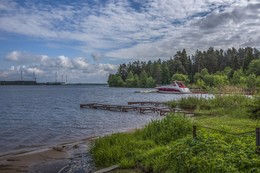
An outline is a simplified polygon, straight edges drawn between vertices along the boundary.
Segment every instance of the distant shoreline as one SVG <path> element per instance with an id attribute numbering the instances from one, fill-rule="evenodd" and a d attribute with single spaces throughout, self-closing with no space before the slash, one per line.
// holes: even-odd
<path id="1" fill-rule="evenodd" d="M 24 81 L 18 80 L 16 81 L 0 81 L 0 85 L 109 85 L 106 83 L 73 83 L 57 82 L 41 82 L 39 83 L 35 81 Z"/>

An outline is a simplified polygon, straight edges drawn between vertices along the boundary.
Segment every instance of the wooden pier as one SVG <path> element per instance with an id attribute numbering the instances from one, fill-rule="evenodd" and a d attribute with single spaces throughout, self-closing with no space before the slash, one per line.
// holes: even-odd
<path id="1" fill-rule="evenodd" d="M 141 114 L 150 113 L 156 113 L 162 116 L 169 112 L 175 112 L 175 109 L 173 109 L 166 107 L 160 107 L 142 106 L 132 106 L 132 104 L 136 104 L 145 105 L 150 104 L 150 102 L 145 102 L 142 104 L 140 103 L 142 102 L 129 102 L 128 105 L 115 105 L 96 103 L 90 103 L 80 104 L 80 108 L 98 109 L 105 110 L 114 111 L 125 112 L 132 111 L 136 111 Z M 156 104 L 157 106 L 157 103 Z"/>
<path id="2" fill-rule="evenodd" d="M 128 102 L 128 105 L 141 105 L 142 106 L 147 105 L 151 105 L 156 107 L 163 106 L 163 107 L 167 106 L 167 102 L 160 102 L 146 101 L 141 101 L 137 102 Z"/>
<path id="3" fill-rule="evenodd" d="M 164 102 L 128 102 L 128 105 L 112 105 L 108 104 L 92 103 L 80 104 L 80 108 L 101 109 L 100 110 L 116 111 L 123 112 L 136 111 L 141 114 L 150 113 L 156 113 L 160 115 L 161 116 L 165 115 L 167 113 L 174 112 L 178 112 L 186 114 L 190 114 L 190 113 L 183 111 L 179 109 L 166 107 L 166 103 Z M 153 105 L 153 107 L 151 106 L 143 106 L 146 105 Z M 165 106 L 163 107 L 157 107 L 160 105 Z M 132 106 L 134 105 L 142 105 L 140 106 Z"/>

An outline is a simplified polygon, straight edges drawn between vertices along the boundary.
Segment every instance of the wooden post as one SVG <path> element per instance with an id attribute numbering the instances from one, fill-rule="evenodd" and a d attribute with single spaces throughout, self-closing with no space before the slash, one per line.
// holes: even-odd
<path id="1" fill-rule="evenodd" d="M 256 128 L 256 153 L 259 154 L 260 154 L 260 128 Z"/>
<path id="2" fill-rule="evenodd" d="M 197 135 L 196 134 L 197 128 L 194 124 L 193 127 L 193 138 L 195 139 Z"/>

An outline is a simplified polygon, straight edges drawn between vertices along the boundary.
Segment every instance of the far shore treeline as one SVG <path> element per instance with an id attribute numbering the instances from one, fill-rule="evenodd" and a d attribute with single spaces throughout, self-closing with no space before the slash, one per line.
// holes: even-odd
<path id="1" fill-rule="evenodd" d="M 175 55 L 164 61 L 160 59 L 156 61 L 147 61 L 149 62 L 139 61 L 130 62 L 127 64 L 120 64 L 116 74 L 110 74 L 108 81 L 109 86 L 114 87 L 132 87 L 151 88 L 157 85 L 162 85 L 171 83 L 174 80 L 179 80 L 183 81 L 188 85 L 197 88 L 206 89 L 207 87 L 216 88 L 222 87 L 228 85 L 236 86 L 247 89 L 259 89 L 260 85 L 260 51 L 255 48 L 249 47 L 236 49 L 234 48 L 230 48 L 226 50 L 218 50 L 211 47 L 204 51 L 197 50 L 194 55 L 188 56 L 186 50 L 177 51 Z"/>

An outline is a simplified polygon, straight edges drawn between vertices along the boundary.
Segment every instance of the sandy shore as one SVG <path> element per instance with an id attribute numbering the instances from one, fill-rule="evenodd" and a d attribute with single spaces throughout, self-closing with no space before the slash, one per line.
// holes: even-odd
<path id="1" fill-rule="evenodd" d="M 56 146 L 39 150 L 8 154 L 0 157 L 0 173 L 19 173 L 23 172 L 38 173 L 46 173 L 44 172 L 53 173 L 58 173 L 58 172 L 62 173 L 70 171 L 73 172 L 77 172 L 85 173 L 90 171 L 93 167 L 92 161 L 88 152 L 90 144 L 91 139 L 89 138 L 76 142 L 66 143 Z"/>

